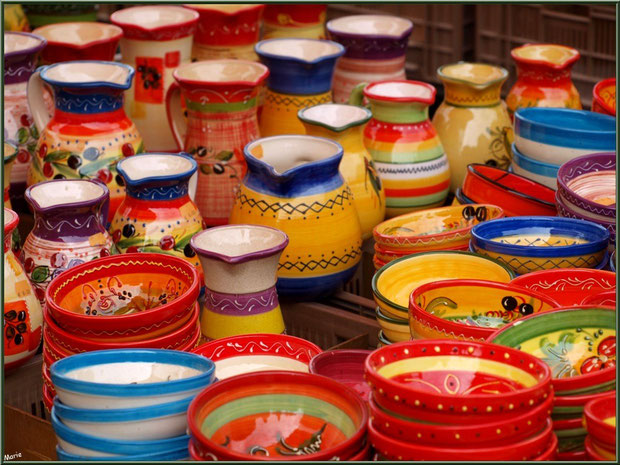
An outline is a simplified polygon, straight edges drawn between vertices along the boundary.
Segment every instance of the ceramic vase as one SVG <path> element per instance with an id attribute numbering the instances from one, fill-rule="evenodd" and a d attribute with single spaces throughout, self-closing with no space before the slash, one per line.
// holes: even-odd
<path id="1" fill-rule="evenodd" d="M 123 94 L 130 87 L 134 72 L 132 67 L 119 63 L 96 61 L 74 61 L 41 67 L 31 76 L 28 87 L 28 102 L 37 128 L 41 135 L 36 146 L 36 152 L 28 171 L 27 185 L 31 186 L 48 179 L 81 178 L 99 179 L 106 184 L 110 192 L 109 221 L 126 193 L 115 164 L 121 159 L 143 151 L 142 137 L 123 109 Z M 44 83 L 53 88 L 55 109 L 51 119 L 41 101 Z"/>
<path id="2" fill-rule="evenodd" d="M 14 207 L 21 211 L 27 208 L 23 199 L 23 194 L 26 187 L 27 172 L 30 162 L 34 155 L 39 134 L 39 130 L 35 126 L 28 107 L 27 92 L 28 80 L 35 70 L 39 54 L 46 44 L 46 39 L 33 34 L 18 32 L 4 33 L 4 141 L 12 143 L 18 147 L 18 154 L 12 170 L 11 188 L 10 189 Z"/>
<path id="3" fill-rule="evenodd" d="M 580 109 L 582 108 L 579 94 L 571 79 L 571 70 L 573 66 L 580 57 L 580 53 L 576 49 L 560 45 L 550 44 L 527 44 L 511 50 L 511 55 L 517 66 L 517 80 L 506 97 L 506 102 L 511 119 L 518 108 L 529 107 L 554 107 Z"/>
<path id="4" fill-rule="evenodd" d="M 593 88 L 592 111 L 616 117 L 616 77 L 612 78 L 608 78 L 598 82 Z"/>
<path id="5" fill-rule="evenodd" d="M 259 63 L 242 60 L 209 60 L 180 66 L 174 73 L 175 82 L 171 85 L 166 98 L 168 120 L 179 149 L 191 154 L 199 165 L 196 203 L 207 226 L 227 224 L 238 186 L 246 171 L 246 166 L 241 152 L 247 143 L 258 138 L 257 102 L 260 87 L 269 73 L 267 68 Z M 186 109 L 187 119 L 183 116 L 182 101 Z"/>
<path id="6" fill-rule="evenodd" d="M 35 354 L 40 344 L 42 332 L 42 313 L 40 304 L 29 281 L 23 266 L 18 260 L 11 249 L 12 232 L 17 226 L 19 219 L 14 211 L 4 208 L 4 239 L 3 286 L 4 356 L 4 369 L 9 370 L 22 364 Z"/>
<path id="7" fill-rule="evenodd" d="M 216 59 L 239 59 L 257 61 L 257 56 L 254 50 L 254 46 L 259 39 L 260 29 L 260 22 L 264 8 L 263 4 L 186 4 L 185 7 L 195 10 L 200 15 L 193 45 L 192 57 L 193 61 Z"/>
<path id="8" fill-rule="evenodd" d="M 264 22 L 263 39 L 282 38 L 294 38 L 325 39 L 325 22 L 327 5 L 317 4 L 288 4 L 272 3 L 266 5 L 263 16 Z"/>
<path id="9" fill-rule="evenodd" d="M 16 159 L 18 152 L 17 146 L 4 141 L 3 148 L 4 169 L 3 174 L 3 192 L 4 206 L 7 208 L 11 208 L 10 198 L 9 193 L 11 174 L 12 167 Z"/>
<path id="10" fill-rule="evenodd" d="M 166 93 L 174 80 L 172 74 L 177 67 L 190 62 L 192 43 L 198 20 L 198 12 L 178 6 L 151 5 L 132 7 L 117 11 L 111 15 L 110 19 L 113 23 L 122 28 L 124 35 L 120 42 L 123 62 L 133 67 L 137 72 L 133 86 L 126 92 L 125 109 L 128 115 L 133 121 L 146 142 L 146 149 L 151 152 L 171 152 L 176 150 L 176 144 L 167 122 L 165 102 Z"/>
<path id="11" fill-rule="evenodd" d="M 297 112 L 304 108 L 332 101 L 331 83 L 336 60 L 344 53 L 344 47 L 334 42 L 308 39 L 272 39 L 259 42 L 256 46 L 256 50 L 261 60 L 269 69 L 270 73 L 267 84 L 260 120 L 260 132 L 262 137 L 286 134 L 305 134 L 304 126 L 297 118 Z"/>
<path id="12" fill-rule="evenodd" d="M 351 105 L 337 104 L 323 104 L 300 110 L 298 115 L 304 126 L 308 135 L 322 137 L 335 141 L 342 145 L 344 152 L 340 167 L 340 172 L 353 193 L 354 202 L 362 230 L 362 236 L 364 240 L 371 237 L 373 228 L 384 219 L 386 206 L 384 189 L 373 162 L 364 145 L 363 134 L 365 125 L 370 119 L 372 115 L 368 109 Z"/>
<path id="13" fill-rule="evenodd" d="M 460 62 L 455 64 L 444 65 L 438 69 L 438 76 L 444 85 L 445 99 L 435 113 L 432 122 L 443 144 L 451 166 L 451 190 L 453 194 L 463 183 L 468 165 L 472 163 L 482 163 L 508 170 L 512 159 L 511 145 L 514 138 L 512 123 L 505 105 L 500 96 L 501 88 L 509 73 L 503 68 L 485 64 Z"/>
<path id="14" fill-rule="evenodd" d="M 232 224 L 256 224 L 275 227 L 288 235 L 290 242 L 279 261 L 277 289 L 280 295 L 293 296 L 309 299 L 327 295 L 335 291 L 352 277 L 361 258 L 361 229 L 355 208 L 352 192 L 338 170 L 343 152 L 340 144 L 326 139 L 303 135 L 284 135 L 260 139 L 247 145 L 243 151 L 249 170 L 236 197 L 230 220 Z"/>
<path id="15" fill-rule="evenodd" d="M 208 339 L 216 339 L 244 334 L 268 333 L 277 334 L 283 333 L 285 328 L 275 285 L 279 258 L 288 243 L 288 236 L 280 230 L 259 225 L 227 225 L 209 229 L 195 235 L 191 240 L 191 246 L 199 256 L 204 270 L 204 281 L 206 288 L 205 301 L 201 319 L 202 334 Z"/>
<path id="16" fill-rule="evenodd" d="M 429 119 L 428 109 L 434 103 L 436 91 L 432 85 L 417 81 L 383 81 L 366 86 L 362 83 L 352 92 L 351 101 L 359 105 L 364 97 L 369 101 L 373 116 L 364 129 L 364 143 L 373 160 L 379 176 L 385 188 L 386 202 L 386 217 L 392 217 L 417 210 L 431 208 L 443 205 L 449 191 L 450 181 L 450 167 L 440 139 Z"/>
<path id="17" fill-rule="evenodd" d="M 339 103 L 347 102 L 354 87 L 361 83 L 370 83 L 388 80 L 402 80 L 406 78 L 405 67 L 407 44 L 413 28 L 412 22 L 404 18 L 382 15 L 355 15 L 334 19 L 328 22 L 326 26 L 329 38 L 343 45 L 346 49 L 345 54 L 339 59 L 335 69 L 333 80 L 333 101 Z"/>
<path id="18" fill-rule="evenodd" d="M 196 205 L 191 198 L 195 192 L 195 183 L 189 183 L 197 168 L 197 163 L 190 157 L 183 154 L 155 154 L 151 153 L 134 156 L 120 161 L 117 168 L 124 181 L 127 195 L 117 210 L 109 230 L 120 253 L 150 252 L 170 254 L 187 260 L 202 273 L 199 261 L 189 244 L 192 236 L 203 229 L 202 219 Z"/>

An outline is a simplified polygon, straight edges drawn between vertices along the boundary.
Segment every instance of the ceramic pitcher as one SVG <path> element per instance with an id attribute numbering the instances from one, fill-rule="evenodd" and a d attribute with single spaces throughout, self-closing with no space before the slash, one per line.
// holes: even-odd
<path id="1" fill-rule="evenodd" d="M 513 133 L 512 124 L 505 105 L 500 96 L 501 88 L 509 73 L 503 68 L 486 64 L 461 62 L 442 66 L 438 70 L 438 76 L 444 85 L 445 99 L 435 113 L 432 121 L 443 144 L 451 166 L 451 190 L 453 194 L 463 183 L 468 165 L 472 163 L 482 163 L 508 170 L 512 157 L 511 145 L 513 141 Z"/>
<path id="2" fill-rule="evenodd" d="M 4 33 L 4 140 L 17 146 L 19 151 L 12 171 L 11 188 L 11 194 L 15 208 L 21 211 L 27 208 L 23 199 L 23 194 L 26 187 L 26 180 L 28 167 L 34 155 L 39 133 L 34 123 L 28 106 L 27 93 L 28 80 L 35 70 L 39 54 L 46 44 L 46 39 L 33 34 L 17 32 Z"/>
<path id="3" fill-rule="evenodd" d="M 325 39 L 325 22 L 327 5 L 321 4 L 291 4 L 271 3 L 266 5 L 264 12 L 264 22 L 263 39 L 280 38 L 294 38 Z"/>
<path id="4" fill-rule="evenodd" d="M 246 171 L 242 153 L 245 144 L 259 137 L 257 114 L 257 98 L 260 87 L 269 73 L 266 67 L 259 63 L 242 60 L 210 60 L 180 66 L 174 73 L 175 80 L 168 92 L 166 102 L 169 122 L 179 149 L 191 154 L 199 164 L 196 203 L 206 224 L 210 226 L 227 224 L 236 191 Z M 187 123 L 183 113 L 180 99 L 184 101 L 187 114 Z"/>
<path id="5" fill-rule="evenodd" d="M 16 213 L 10 209 L 4 208 L 4 241 L 3 286 L 4 346 L 4 369 L 9 370 L 22 364 L 35 354 L 40 344 L 42 332 L 42 313 L 40 304 L 29 281 L 23 266 L 18 260 L 11 249 L 12 232 L 17 226 L 19 219 Z"/>
<path id="6" fill-rule="evenodd" d="M 406 78 L 405 67 L 405 62 L 408 40 L 413 28 L 412 22 L 404 18 L 382 15 L 355 15 L 334 19 L 328 22 L 326 26 L 329 38 L 341 44 L 346 48 L 346 52 L 337 62 L 333 79 L 333 101 L 340 103 L 347 102 L 354 87 L 363 82 L 368 83 L 389 80 L 401 80 Z"/>
<path id="7" fill-rule="evenodd" d="M 535 106 L 542 107 L 557 107 L 578 109 L 582 108 L 579 94 L 571 79 L 571 70 L 573 66 L 580 57 L 580 53 L 575 48 L 552 44 L 528 44 L 511 50 L 511 55 L 517 66 L 517 80 L 507 96 L 506 101 L 511 119 L 518 108 Z"/>
<path id="8" fill-rule="evenodd" d="M 37 297 L 43 305 L 45 301 L 45 289 L 54 278 L 67 269 L 94 259 L 116 253 L 111 236 L 106 230 L 105 225 L 109 203 L 109 190 L 102 182 L 85 179 L 67 179 L 42 182 L 28 188 L 25 193 L 25 198 L 34 213 L 34 227 L 24 242 L 20 257 Z"/>
<path id="9" fill-rule="evenodd" d="M 4 206 L 7 208 L 11 208 L 10 198 L 9 193 L 11 173 L 12 168 L 18 154 L 18 150 L 16 146 L 7 142 L 4 142 L 3 147 L 4 170 L 3 185 L 3 192 Z"/>
<path id="10" fill-rule="evenodd" d="M 280 334 L 284 332 L 285 328 L 275 285 L 279 258 L 288 243 L 288 236 L 281 231 L 273 228 L 255 225 L 227 225 L 209 229 L 195 235 L 191 240 L 191 246 L 199 256 L 204 270 L 204 280 L 206 288 L 205 302 L 201 318 L 202 333 L 208 339 L 216 339 L 243 334 L 266 333 Z"/>
<path id="11" fill-rule="evenodd" d="M 133 67 L 137 71 L 134 83 L 127 93 L 125 101 L 125 110 L 144 138 L 147 150 L 151 152 L 170 152 L 176 150 L 176 144 L 167 122 L 165 103 L 166 92 L 174 80 L 172 74 L 177 67 L 190 62 L 193 37 L 198 19 L 198 13 L 189 9 L 178 6 L 151 5 L 132 7 L 117 11 L 111 15 L 110 20 L 122 28 L 124 35 L 120 43 L 123 62 Z"/>
<path id="12" fill-rule="evenodd" d="M 96 61 L 74 61 L 41 67 L 31 76 L 28 87 L 28 101 L 36 126 L 41 134 L 36 147 L 36 153 L 28 172 L 27 184 L 30 186 L 45 180 L 71 178 L 89 178 L 102 180 L 110 191 L 109 221 L 124 196 L 124 187 L 116 169 L 116 164 L 120 159 L 143 151 L 142 137 L 123 109 L 123 93 L 130 87 L 134 72 L 132 67 L 119 63 Z M 55 110 L 51 120 L 41 101 L 44 83 L 52 87 L 54 94 Z"/>
<path id="13" fill-rule="evenodd" d="M 336 141 L 342 145 L 344 152 L 340 167 L 340 172 L 351 189 L 362 231 L 363 240 L 371 237 L 373 228 L 384 219 L 386 206 L 385 201 L 385 193 L 380 179 L 377 174 L 374 163 L 364 145 L 363 132 L 365 125 L 370 119 L 372 115 L 368 109 L 352 105 L 338 104 L 323 104 L 300 110 L 298 115 L 304 126 L 308 135 L 323 137 Z"/>
<path id="14" fill-rule="evenodd" d="M 195 184 L 189 182 L 197 169 L 197 163 L 190 157 L 183 154 L 156 154 L 150 153 L 135 156 L 120 161 L 116 166 L 126 185 L 126 196 L 117 210 L 110 226 L 110 230 L 116 246 L 121 253 L 147 252 L 164 253 L 181 257 L 193 264 L 202 273 L 199 261 L 189 243 L 192 236 L 203 229 L 202 218 L 192 198 L 195 192 Z"/>
<path id="15" fill-rule="evenodd" d="M 293 296 L 309 299 L 327 295 L 335 291 L 352 277 L 361 258 L 361 229 L 355 208 L 352 192 L 340 173 L 339 168 L 343 153 L 342 147 L 336 142 L 327 139 L 304 135 L 284 135 L 260 139 L 247 145 L 243 152 L 248 165 L 248 172 L 235 199 L 230 222 L 234 224 L 256 224 L 275 227 L 288 235 L 290 242 L 279 261 L 277 289 L 280 295 Z"/>
<path id="16" fill-rule="evenodd" d="M 303 124 L 297 119 L 297 112 L 303 108 L 332 101 L 331 84 L 335 62 L 344 52 L 344 47 L 334 42 L 308 39 L 272 39 L 259 42 L 256 46 L 256 50 L 262 62 L 269 68 L 270 74 L 268 79 L 260 121 L 260 131 L 262 137 L 284 134 L 305 134 Z"/>
<path id="17" fill-rule="evenodd" d="M 386 202 L 386 216 L 391 217 L 417 210 L 431 208 L 443 205 L 449 191 L 450 181 L 450 167 L 440 139 L 429 119 L 429 106 L 434 103 L 436 91 L 432 85 L 417 81 L 384 81 L 368 85 L 360 84 L 354 91 L 351 98 L 353 103 L 361 104 L 363 94 L 369 101 L 373 116 L 364 130 L 364 142 L 373 160 L 379 176 L 385 188 Z"/>

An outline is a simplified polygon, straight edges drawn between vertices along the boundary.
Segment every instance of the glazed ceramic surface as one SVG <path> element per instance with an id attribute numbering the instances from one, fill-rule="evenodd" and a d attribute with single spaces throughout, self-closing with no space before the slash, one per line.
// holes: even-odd
<path id="1" fill-rule="evenodd" d="M 405 79 L 405 58 L 409 37 L 414 26 L 411 21 L 402 17 L 382 15 L 355 15 L 341 17 L 328 22 L 327 27 L 329 38 L 343 45 L 346 49 L 345 55 L 337 62 L 333 81 L 334 101 L 339 103 L 347 101 L 354 87 L 363 82 L 370 83 L 388 80 L 400 80 Z"/>
<path id="2" fill-rule="evenodd" d="M 8 4 L 3 6 L 4 18 L 4 27 L 6 31 L 10 31 L 25 32 L 30 31 L 30 26 L 27 18 L 21 5 L 19 4 Z"/>
<path id="3" fill-rule="evenodd" d="M 386 314 L 382 311 L 380 307 L 377 307 L 375 312 L 377 321 L 381 329 L 382 334 L 389 342 L 399 342 L 411 340 L 411 334 L 408 322 L 406 319 L 396 318 Z"/>
<path id="4" fill-rule="evenodd" d="M 330 294 L 352 277 L 361 258 L 361 231 L 351 190 L 344 181 L 338 170 L 343 151 L 338 143 L 317 137 L 292 135 L 260 139 L 246 146 L 244 153 L 248 166 L 248 172 L 236 197 L 230 221 L 235 224 L 246 223 L 276 227 L 289 235 L 290 243 L 282 255 L 278 267 L 278 292 L 283 295 L 314 296 Z"/>
<path id="5" fill-rule="evenodd" d="M 609 78 L 604 80 L 603 80 L 596 84 L 593 90 L 592 111 L 605 114 L 612 116 L 616 116 L 616 78 Z"/>
<path id="6" fill-rule="evenodd" d="M 59 446 L 56 446 L 56 453 L 59 460 L 66 461 L 76 461 L 80 462 L 96 460 L 103 461 L 119 461 L 123 462 L 132 461 L 176 461 L 187 460 L 189 457 L 189 453 L 187 443 L 180 448 L 170 451 L 140 454 L 136 455 L 114 456 L 107 455 L 94 457 L 69 453 Z"/>
<path id="7" fill-rule="evenodd" d="M 603 226 L 610 232 L 610 244 L 615 245 L 616 239 L 616 225 L 615 218 L 609 218 L 599 215 L 594 214 L 583 209 L 576 207 L 571 203 L 569 207 L 569 202 L 565 200 L 560 193 L 556 193 L 556 206 L 559 218 L 560 217 L 579 219 L 585 219 L 590 222 Z"/>
<path id="8" fill-rule="evenodd" d="M 9 370 L 22 364 L 35 354 L 41 341 L 42 321 L 42 314 L 41 307 L 22 264 L 18 260 L 11 249 L 12 233 L 17 226 L 19 221 L 17 214 L 11 210 L 4 208 L 4 249 L 3 278 L 4 362 L 4 370 Z"/>
<path id="9" fill-rule="evenodd" d="M 615 452 L 610 452 L 604 448 L 598 446 L 591 436 L 586 437 L 584 445 L 586 453 L 587 458 L 592 461 L 616 461 L 616 456 Z"/>
<path id="10" fill-rule="evenodd" d="M 120 177 L 116 170 L 116 164 L 120 159 L 143 151 L 142 139 L 135 126 L 123 110 L 123 93 L 131 86 L 134 70 L 129 66 L 112 62 L 88 61 L 74 61 L 41 67 L 31 76 L 28 86 L 28 102 L 37 128 L 41 134 L 36 146 L 36 154 L 29 168 L 27 182 L 29 186 L 49 179 L 82 178 L 98 179 L 104 182 L 110 191 L 110 204 L 108 220 L 112 218 L 125 193 L 125 189 L 118 181 Z M 54 89 L 55 110 L 51 119 L 41 101 L 45 83 Z"/>
<path id="11" fill-rule="evenodd" d="M 512 150 L 513 158 L 511 168 L 514 173 L 521 176 L 534 181 L 545 186 L 555 190 L 557 185 L 557 173 L 560 167 L 559 165 L 541 162 L 535 159 L 527 157 L 518 150 L 514 142 L 512 145 Z"/>
<path id="12" fill-rule="evenodd" d="M 307 135 L 323 137 L 336 141 L 342 145 L 344 152 L 340 167 L 340 171 L 345 181 L 351 189 L 362 230 L 363 240 L 371 237 L 373 228 L 384 219 L 386 206 L 384 189 L 373 162 L 363 143 L 363 133 L 364 127 L 371 117 L 370 111 L 364 108 L 350 105 L 338 104 L 323 104 L 299 110 L 298 117 L 303 122 Z"/>
<path id="13" fill-rule="evenodd" d="M 616 443 L 616 395 L 615 394 L 589 402 L 585 407 L 584 412 L 585 422 L 588 432 L 594 440 L 606 446 L 611 446 L 615 451 Z"/>
<path id="14" fill-rule="evenodd" d="M 9 191 L 10 187 L 11 172 L 17 156 L 18 154 L 18 150 L 16 146 L 7 142 L 4 142 L 3 147 L 3 158 L 4 162 L 3 167 L 3 194 L 4 206 L 7 208 L 11 208 L 10 197 Z"/>
<path id="15" fill-rule="evenodd" d="M 20 257 L 26 272 L 42 305 L 45 303 L 45 291 L 51 280 L 67 269 L 85 262 L 117 253 L 112 240 L 105 227 L 109 202 L 109 191 L 103 183 L 89 180 L 68 179 L 43 182 L 30 187 L 25 191 L 25 197 L 34 214 L 34 227 L 24 242 Z"/>
<path id="16" fill-rule="evenodd" d="M 335 380 L 351 387 L 367 402 L 370 397 L 370 388 L 364 379 L 364 361 L 371 352 L 370 350 L 350 349 L 343 349 L 341 350 L 333 350 L 324 352 L 314 357 L 309 366 L 310 372 L 331 378 Z"/>
<path id="17" fill-rule="evenodd" d="M 288 244 L 288 236 L 278 229 L 255 225 L 228 225 L 209 229 L 195 235 L 189 243 L 200 259 L 204 272 L 204 282 L 206 286 L 205 304 L 202 314 L 201 325 L 204 336 L 209 339 L 216 339 L 254 332 L 280 334 L 285 330 L 276 288 L 278 262 L 283 251 Z"/>
<path id="18" fill-rule="evenodd" d="M 128 7 L 110 15 L 110 20 L 122 29 L 124 35 L 120 42 L 123 62 L 133 67 L 137 72 L 133 85 L 127 92 L 125 102 L 125 110 L 147 142 L 147 151 L 174 151 L 176 146 L 172 133 L 167 125 L 165 99 L 166 93 L 173 82 L 173 71 L 178 67 L 190 61 L 193 38 L 199 16 L 197 12 L 178 6 L 158 5 Z"/>
<path id="19" fill-rule="evenodd" d="M 461 62 L 442 66 L 436 71 L 445 88 L 445 99 L 435 113 L 432 121 L 443 144 L 451 166 L 451 191 L 453 192 L 462 185 L 467 166 L 472 163 L 483 163 L 501 168 L 507 169 L 512 158 L 510 148 L 513 138 L 512 125 L 505 105 L 500 96 L 501 88 L 509 73 L 503 68 L 486 64 Z"/>
<path id="20" fill-rule="evenodd" d="M 321 4 L 274 4 L 266 4 L 263 16 L 263 39 L 282 38 L 294 38 L 325 39 L 325 22 L 327 5 Z"/>

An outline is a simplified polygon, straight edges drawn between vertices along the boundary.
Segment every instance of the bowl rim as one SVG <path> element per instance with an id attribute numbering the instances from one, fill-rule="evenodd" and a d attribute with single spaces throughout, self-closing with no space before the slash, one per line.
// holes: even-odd
<path id="1" fill-rule="evenodd" d="M 331 363 L 339 362 L 339 358 L 348 356 L 357 357 L 368 356 L 373 351 L 368 349 L 334 349 L 321 352 L 313 357 L 308 365 L 310 373 L 317 374 L 335 379 L 333 376 L 324 375 L 318 370 L 317 364 L 318 364 L 326 359 L 331 359 Z M 363 362 L 361 365 L 361 372 L 363 372 Z M 363 381 L 363 375 L 359 379 Z M 342 371 L 344 372 L 344 367 Z"/>
<path id="2" fill-rule="evenodd" d="M 52 23 L 39 26 L 33 30 L 33 34 L 38 35 L 45 38 L 47 41 L 46 49 L 49 49 L 54 46 L 76 50 L 85 50 L 103 44 L 117 42 L 123 37 L 123 29 L 114 23 L 106 23 L 95 21 L 77 22 L 79 21 L 68 21 L 61 23 Z M 45 37 L 41 32 L 47 32 L 48 29 L 70 25 L 77 25 L 87 25 L 107 29 L 115 33 L 111 36 L 93 40 L 80 45 Z"/>
<path id="3" fill-rule="evenodd" d="M 543 171 L 546 170 L 555 171 L 556 176 L 561 165 L 557 165 L 550 163 L 541 161 L 530 157 L 522 153 L 517 146 L 515 141 L 511 146 L 513 154 L 513 163 L 515 163 L 515 158 L 519 160 L 519 161 L 523 161 L 525 165 L 529 165 L 536 169 Z M 531 170 L 527 170 L 540 175 L 548 176 L 548 173 L 539 172 L 537 173 Z M 516 164 L 525 170 L 529 166 L 523 166 L 518 163 Z"/>
<path id="4" fill-rule="evenodd" d="M 612 410 L 617 417 L 616 402 L 616 394 L 614 390 L 611 394 L 594 399 L 586 403 L 584 409 L 584 417 L 586 428 L 589 434 L 604 442 L 609 442 L 604 440 L 604 439 L 616 438 L 616 427 L 607 424 L 601 414 L 603 409 L 607 408 L 608 404 L 612 404 Z M 606 438 L 601 437 L 601 432 L 604 437 Z"/>

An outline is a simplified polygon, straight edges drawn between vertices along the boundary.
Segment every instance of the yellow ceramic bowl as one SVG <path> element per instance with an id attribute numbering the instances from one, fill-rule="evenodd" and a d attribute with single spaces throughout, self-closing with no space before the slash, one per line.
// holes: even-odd
<path id="1" fill-rule="evenodd" d="M 379 307 L 376 310 L 376 319 L 380 326 L 384 337 L 391 342 L 397 342 L 406 341 L 411 339 L 411 333 L 408 321 L 390 316 L 383 313 Z"/>
<path id="2" fill-rule="evenodd" d="M 379 342 L 378 343 L 377 348 L 379 348 L 392 344 L 392 341 L 388 340 L 385 336 L 382 330 L 380 330 L 378 334 L 378 338 Z"/>
<path id="3" fill-rule="evenodd" d="M 429 282 L 451 279 L 480 279 L 507 283 L 516 276 L 510 268 L 495 260 L 468 252 L 456 251 L 439 251 L 422 253 L 405 257 L 392 261 L 381 268 L 373 277 L 372 286 L 375 301 L 384 314 L 401 319 L 408 319 L 408 305 L 411 292 L 418 287 Z"/>

